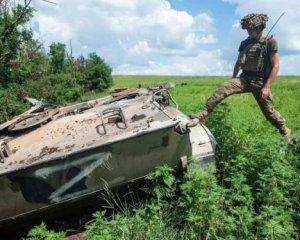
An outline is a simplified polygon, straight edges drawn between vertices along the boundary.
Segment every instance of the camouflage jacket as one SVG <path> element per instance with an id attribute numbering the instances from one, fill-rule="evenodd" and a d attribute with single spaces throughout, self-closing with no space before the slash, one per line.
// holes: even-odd
<path id="1" fill-rule="evenodd" d="M 272 68 L 270 60 L 274 53 L 278 52 L 278 45 L 276 40 L 272 37 L 266 38 L 260 41 L 253 38 L 249 37 L 241 42 L 239 49 L 241 56 L 239 60 L 239 63 L 243 71 L 241 76 L 248 78 L 265 81 L 268 77 L 270 73 Z"/>

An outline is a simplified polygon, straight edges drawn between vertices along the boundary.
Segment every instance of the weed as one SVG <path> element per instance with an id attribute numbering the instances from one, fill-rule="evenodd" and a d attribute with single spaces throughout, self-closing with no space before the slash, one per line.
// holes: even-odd
<path id="1" fill-rule="evenodd" d="M 63 240 L 65 237 L 65 233 L 61 232 L 56 232 L 47 230 L 45 223 L 42 223 L 38 226 L 37 226 L 31 230 L 28 234 L 26 239 L 29 240 Z"/>

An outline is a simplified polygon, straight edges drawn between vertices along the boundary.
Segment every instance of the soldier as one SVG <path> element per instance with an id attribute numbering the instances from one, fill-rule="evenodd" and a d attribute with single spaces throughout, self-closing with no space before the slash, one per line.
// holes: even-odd
<path id="1" fill-rule="evenodd" d="M 256 14 L 252 13 L 245 16 L 241 21 L 241 28 L 247 30 L 249 37 L 240 43 L 239 53 L 233 72 L 232 79 L 226 82 L 219 87 L 207 101 L 206 105 L 201 112 L 191 114 L 190 117 L 199 119 L 199 122 L 204 123 L 206 120 L 209 113 L 213 111 L 217 104 L 230 95 L 235 94 L 251 92 L 256 100 L 265 117 L 278 129 L 283 136 L 289 138 L 291 133 L 290 129 L 286 127 L 284 118 L 274 108 L 272 101 L 272 97 L 270 89 L 272 83 L 276 78 L 279 68 L 279 58 L 277 41 L 271 37 L 265 37 L 263 34 L 263 30 L 266 26 L 268 19 L 267 14 Z M 240 69 L 243 69 L 241 74 L 238 78 L 237 75 Z"/>

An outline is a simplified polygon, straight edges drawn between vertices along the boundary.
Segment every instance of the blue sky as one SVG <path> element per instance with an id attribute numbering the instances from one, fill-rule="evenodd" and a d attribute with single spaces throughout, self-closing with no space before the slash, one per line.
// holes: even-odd
<path id="1" fill-rule="evenodd" d="M 31 24 L 35 32 L 35 36 L 44 42 L 46 48 L 53 42 L 62 42 L 68 46 L 71 40 L 74 55 L 86 55 L 94 51 L 112 66 L 114 74 L 192 75 L 230 75 L 237 56 L 237 50 L 241 41 L 247 37 L 246 32 L 239 27 L 239 20 L 248 13 L 257 12 L 267 13 L 270 19 L 266 31 L 273 24 L 283 11 L 287 12 L 273 32 L 279 43 L 281 60 L 280 75 L 300 75 L 300 70 L 297 64 L 300 60 L 300 26 L 296 23 L 300 22 L 300 0 L 290 0 L 283 5 L 281 0 L 192 0 L 74 0 L 56 0 L 57 5 L 48 4 L 42 1 L 34 1 L 33 4 L 37 11 Z"/>
<path id="2" fill-rule="evenodd" d="M 232 27 L 235 22 L 239 20 L 235 13 L 236 7 L 236 3 L 230 3 L 219 0 L 171 0 L 170 3 L 173 8 L 180 11 L 186 11 L 194 16 L 201 12 L 205 12 L 210 14 L 214 19 L 214 29 L 215 27 L 214 34 L 219 40 L 218 48 L 222 49 L 223 51 L 227 50 L 229 44 L 232 42 L 230 38 L 228 38 L 228 32 Z M 208 46 L 203 46 L 204 49 L 212 49 L 217 46 L 206 45 Z M 232 58 L 236 55 L 236 51 L 229 53 Z M 238 49 L 238 46 L 235 47 Z"/>
<path id="3" fill-rule="evenodd" d="M 217 28 L 216 35 L 219 38 L 225 41 L 229 40 L 226 36 L 227 32 L 231 27 L 236 18 L 235 14 L 236 4 L 232 4 L 228 3 L 218 0 L 171 0 L 170 3 L 173 8 L 180 11 L 186 11 L 194 16 L 201 12 L 206 12 L 213 16 L 215 20 L 215 27 Z"/>

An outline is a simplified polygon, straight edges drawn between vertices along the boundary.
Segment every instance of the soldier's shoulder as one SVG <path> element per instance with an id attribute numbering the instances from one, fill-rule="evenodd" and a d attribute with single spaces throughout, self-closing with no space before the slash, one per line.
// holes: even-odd
<path id="1" fill-rule="evenodd" d="M 242 50 L 250 43 L 251 39 L 252 38 L 247 37 L 249 38 L 244 39 L 246 40 L 241 41 L 240 48 L 240 50 Z"/>
<path id="2" fill-rule="evenodd" d="M 271 43 L 277 43 L 277 40 L 272 36 L 268 37 L 267 36 L 267 41 Z"/>
<path id="3" fill-rule="evenodd" d="M 270 37 L 268 37 L 267 40 L 268 46 L 275 48 L 278 48 L 278 43 L 276 39 L 272 36 Z"/>
<path id="4" fill-rule="evenodd" d="M 240 43 L 242 44 L 245 45 L 243 44 L 248 44 L 251 40 L 251 38 L 249 37 L 247 38 Z"/>

